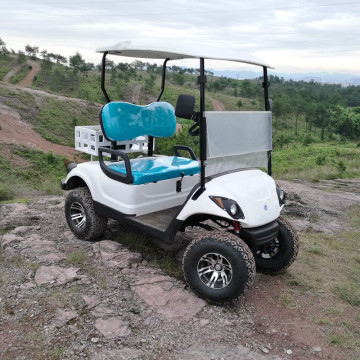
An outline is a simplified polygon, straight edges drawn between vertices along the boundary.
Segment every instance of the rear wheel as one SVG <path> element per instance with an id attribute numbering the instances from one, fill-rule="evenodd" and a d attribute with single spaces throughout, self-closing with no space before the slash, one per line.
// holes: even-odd
<path id="1" fill-rule="evenodd" d="M 196 294 L 205 299 L 219 303 L 227 302 L 236 298 L 245 292 L 253 282 L 256 274 L 254 258 L 248 246 L 239 238 L 231 234 L 218 231 L 212 231 L 209 235 L 201 237 L 192 241 L 187 248 L 184 254 L 183 261 L 183 270 L 184 276 L 189 286 Z"/>
<path id="2" fill-rule="evenodd" d="M 89 240 L 95 239 L 101 236 L 105 231 L 107 224 L 107 218 L 97 215 L 94 209 L 93 202 L 90 191 L 87 187 L 79 187 L 70 192 L 67 197 L 65 203 L 65 214 L 68 225 L 71 231 L 80 239 Z"/>
<path id="3" fill-rule="evenodd" d="M 288 221 L 280 217 L 276 220 L 279 225 L 278 237 L 273 242 L 259 247 L 254 252 L 254 256 L 257 268 L 263 272 L 272 273 L 278 272 L 290 266 L 294 261 L 298 253 L 299 247 L 299 240 L 296 232 Z"/>

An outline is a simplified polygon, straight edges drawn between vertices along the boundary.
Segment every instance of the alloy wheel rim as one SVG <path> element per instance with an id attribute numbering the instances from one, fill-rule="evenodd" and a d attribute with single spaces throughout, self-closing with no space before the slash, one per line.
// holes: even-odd
<path id="1" fill-rule="evenodd" d="M 86 215 L 84 207 L 79 203 L 77 202 L 73 202 L 70 207 L 70 215 L 72 223 L 78 228 L 82 228 L 85 226 L 86 220 Z"/>
<path id="2" fill-rule="evenodd" d="M 275 240 L 275 241 L 270 244 L 266 245 L 260 247 L 256 253 L 257 255 L 263 259 L 270 259 L 276 256 L 279 251 L 280 244 L 278 239 Z"/>
<path id="3" fill-rule="evenodd" d="M 197 272 L 200 279 L 204 284 L 210 288 L 215 289 L 222 289 L 229 285 L 231 281 L 233 276 L 233 272 L 232 267 L 230 263 L 227 258 L 220 254 L 216 253 L 207 253 L 201 257 L 198 263 L 197 268 Z"/>

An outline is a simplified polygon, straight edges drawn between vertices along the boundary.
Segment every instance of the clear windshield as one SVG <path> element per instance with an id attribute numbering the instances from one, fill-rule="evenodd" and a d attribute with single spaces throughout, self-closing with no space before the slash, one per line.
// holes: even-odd
<path id="1" fill-rule="evenodd" d="M 207 130 L 207 159 L 206 176 L 220 173 L 231 170 L 252 167 L 261 167 L 267 169 L 268 165 L 268 151 L 272 150 L 272 141 L 271 112 L 267 111 L 250 112 L 244 111 L 234 112 L 206 112 Z"/>

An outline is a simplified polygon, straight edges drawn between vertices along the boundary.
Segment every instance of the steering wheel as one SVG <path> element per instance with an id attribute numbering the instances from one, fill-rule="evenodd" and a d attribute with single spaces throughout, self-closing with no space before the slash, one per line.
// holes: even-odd
<path id="1" fill-rule="evenodd" d="M 188 133 L 191 136 L 198 136 L 199 134 L 199 123 L 197 122 L 195 123 L 189 128 Z"/>

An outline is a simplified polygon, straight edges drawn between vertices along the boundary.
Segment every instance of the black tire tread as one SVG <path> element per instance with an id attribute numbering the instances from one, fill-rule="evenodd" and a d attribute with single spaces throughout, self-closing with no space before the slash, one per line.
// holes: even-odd
<path id="1" fill-rule="evenodd" d="M 288 258 L 286 262 L 281 264 L 281 266 L 275 266 L 271 269 L 272 268 L 261 267 L 257 262 L 257 268 L 261 273 L 268 274 L 277 274 L 282 272 L 290 266 L 295 260 L 298 254 L 300 245 L 299 238 L 297 233 L 289 221 L 281 217 L 275 219 L 278 223 L 292 240 L 292 253 L 290 258 Z M 256 255 L 254 255 L 255 259 L 256 262 Z"/>
<path id="2" fill-rule="evenodd" d="M 88 219 L 88 223 L 85 231 L 81 232 L 73 232 L 79 239 L 86 240 L 92 240 L 102 236 L 106 229 L 107 225 L 107 218 L 96 214 L 94 209 L 93 200 L 90 192 L 87 187 L 78 187 L 71 192 L 66 199 L 65 208 L 67 208 L 66 204 L 74 199 L 78 200 L 79 199 L 82 201 L 86 211 Z M 70 225 L 70 229 L 72 229 Z"/>
<path id="3" fill-rule="evenodd" d="M 219 300 L 213 301 L 210 299 L 206 299 L 221 304 L 221 303 L 230 302 L 246 292 L 251 286 L 255 280 L 256 272 L 256 266 L 253 254 L 248 246 L 237 235 L 222 231 L 216 230 L 208 231 L 203 229 L 197 228 L 198 231 L 192 235 L 193 240 L 191 242 L 187 247 L 183 255 L 182 266 L 184 277 L 191 290 L 199 296 L 203 297 L 191 284 L 191 282 L 187 278 L 185 269 L 187 256 L 189 252 L 200 246 L 206 241 L 211 240 L 228 244 L 234 252 L 240 253 L 245 263 L 247 271 L 247 279 L 241 291 L 228 298 L 223 301 Z"/>

